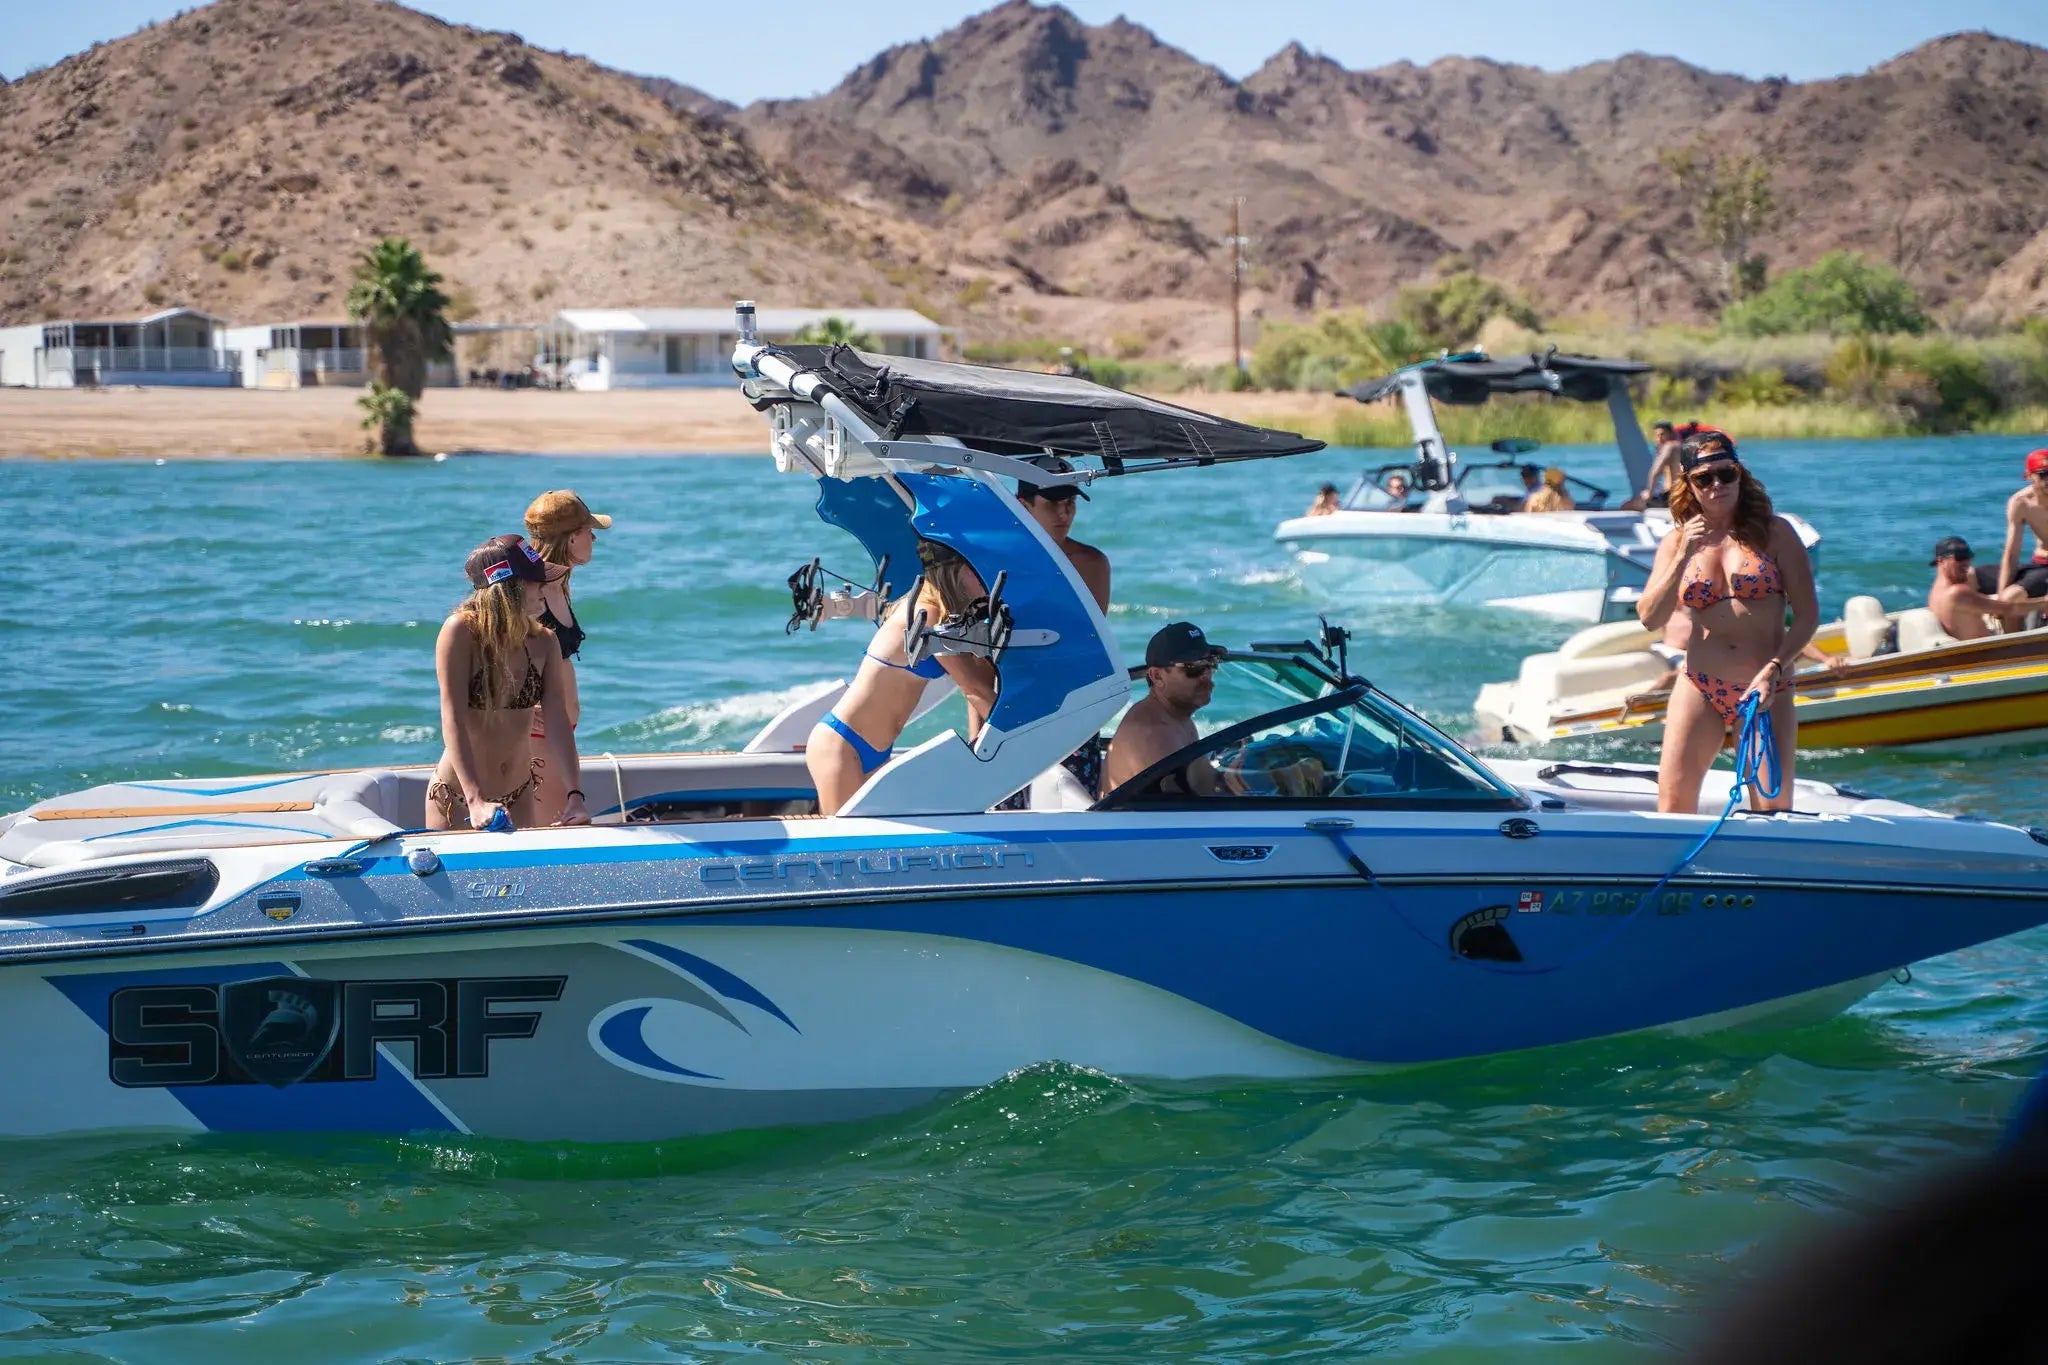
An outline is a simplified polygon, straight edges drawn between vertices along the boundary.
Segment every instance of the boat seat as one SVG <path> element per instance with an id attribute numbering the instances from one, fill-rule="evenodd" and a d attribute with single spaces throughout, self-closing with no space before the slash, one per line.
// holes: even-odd
<path id="1" fill-rule="evenodd" d="M 1866 595 L 1852 596 L 1844 604 L 1843 627 L 1847 656 L 1853 660 L 1866 659 L 1886 652 L 1892 637 L 1893 626 L 1878 598 Z"/>
<path id="2" fill-rule="evenodd" d="M 408 811 L 406 803 L 405 783 L 398 773 L 388 770 L 368 770 L 340 774 L 320 789 L 313 802 L 313 815 L 340 836 L 361 839 L 382 838 L 407 828 L 418 828 L 424 819 L 424 783 L 420 783 Z"/>
<path id="3" fill-rule="evenodd" d="M 1944 631 L 1937 616 L 1928 608 L 1917 608 L 1899 613 L 1897 620 L 1898 651 L 1903 654 L 1923 651 L 1958 643 L 1957 639 Z"/>
<path id="4" fill-rule="evenodd" d="M 1062 764 L 1055 764 L 1034 778 L 1027 788 L 1027 809 L 1031 811 L 1073 811 L 1091 809 L 1095 799 L 1082 783 Z"/>
<path id="5" fill-rule="evenodd" d="M 1532 655 L 1524 660 L 1518 672 L 1518 690 L 1525 704 L 1532 702 L 1547 705 L 1570 698 L 1580 698 L 1621 690 L 1639 690 L 1656 684 L 1670 671 L 1668 665 L 1644 648 L 1630 651 L 1571 660 L 1558 653 Z"/>
<path id="6" fill-rule="evenodd" d="M 1621 620 L 1590 627 L 1573 634 L 1555 653 L 1560 660 L 1580 660 L 1643 651 L 1656 636 L 1637 621 Z"/>

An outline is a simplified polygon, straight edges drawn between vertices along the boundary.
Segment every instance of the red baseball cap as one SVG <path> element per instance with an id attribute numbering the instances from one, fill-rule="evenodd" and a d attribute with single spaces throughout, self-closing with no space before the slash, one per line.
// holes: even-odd
<path id="1" fill-rule="evenodd" d="M 2048 448 L 2035 450 L 2027 455 L 2025 462 L 2026 472 L 2030 477 L 2048 469 Z"/>

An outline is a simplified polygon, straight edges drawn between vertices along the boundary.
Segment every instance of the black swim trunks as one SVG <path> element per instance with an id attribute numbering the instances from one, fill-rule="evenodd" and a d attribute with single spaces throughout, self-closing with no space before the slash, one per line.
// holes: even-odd
<path id="1" fill-rule="evenodd" d="M 2048 593 L 2048 562 L 2035 560 L 2021 564 L 2014 580 L 2028 597 L 2037 597 Z M 1997 562 L 1979 563 L 1974 566 L 1976 589 L 1988 595 L 1997 595 L 2000 567 Z"/>

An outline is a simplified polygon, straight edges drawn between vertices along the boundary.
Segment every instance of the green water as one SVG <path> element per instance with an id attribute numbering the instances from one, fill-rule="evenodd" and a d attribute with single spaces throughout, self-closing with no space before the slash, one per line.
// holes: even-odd
<path id="1" fill-rule="evenodd" d="M 872 1125 L 601 1149 L 430 1139 L 80 1140 L 0 1144 L 0 1358 L 87 1360 L 710 1360 L 742 1355 L 821 1361 L 1324 1357 L 1435 1351 L 1440 1359 L 1622 1356 L 1683 1343 L 1719 1299 L 1843 1211 L 1896 1204 L 1923 1172 L 1987 1149 L 2023 1081 L 2043 1064 L 2042 932 L 1926 962 L 1834 1022 L 1789 1033 L 1689 1041 L 1632 1039 L 1325 1084 L 1213 1090 L 1112 1078 L 1048 1062 L 947 1102 Z M 851 545 L 808 517 L 811 484 L 753 459 L 465 459 L 439 463 L 0 464 L 14 576 L 0 600 L 0 645 L 13 665 L 0 700 L 0 809 L 99 780 L 432 760 L 437 752 L 432 634 L 461 591 L 461 555 L 546 487 L 571 486 L 620 519 L 578 581 L 586 753 L 740 742 L 802 684 L 844 674 L 864 641 L 848 627 L 784 637 L 787 572 L 814 553 L 856 572 Z M 1167 620 L 1191 616 L 1222 642 L 1299 637 L 1325 609 L 1355 625 L 1362 671 L 1458 731 L 1478 685 L 1563 637 L 1562 627 L 1484 613 L 1351 613 L 1300 584 L 1269 535 L 1326 478 L 1345 483 L 1356 453 L 1124 482 L 1099 491 L 1077 528 L 1116 563 L 1115 624 L 1128 650 Z M 1759 445 L 1747 452 L 1779 501 L 1823 530 L 1823 610 L 1860 591 L 1903 605 L 1924 595 L 1933 540 L 1960 532 L 1990 555 L 2026 441 L 1971 439 Z M 2048 824 L 2047 748 L 1971 756 L 1806 755 L 1802 771 L 1955 811 Z M 1564 453 L 1575 471 L 1621 479 L 1610 461 Z"/>

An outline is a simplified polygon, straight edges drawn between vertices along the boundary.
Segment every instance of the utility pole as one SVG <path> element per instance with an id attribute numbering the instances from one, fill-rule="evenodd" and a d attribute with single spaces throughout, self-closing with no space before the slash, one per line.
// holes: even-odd
<path id="1" fill-rule="evenodd" d="M 1234 196 L 1231 200 L 1229 230 L 1225 242 L 1230 252 L 1230 268 L 1233 368 L 1241 374 L 1244 369 L 1241 341 L 1240 306 L 1241 283 L 1246 265 L 1245 250 L 1251 239 L 1241 234 L 1240 211 L 1245 199 L 1241 196 Z"/>

